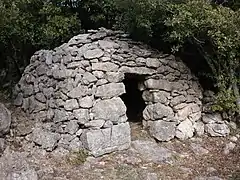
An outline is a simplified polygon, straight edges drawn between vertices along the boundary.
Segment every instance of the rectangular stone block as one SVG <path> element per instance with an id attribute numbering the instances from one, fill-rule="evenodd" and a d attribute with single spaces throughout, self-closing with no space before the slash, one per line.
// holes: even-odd
<path id="1" fill-rule="evenodd" d="M 111 128 L 102 129 L 98 130 L 87 130 L 82 134 L 80 138 L 85 148 L 89 150 L 92 155 L 96 157 L 108 153 L 119 150 L 123 150 L 129 148 L 131 143 L 130 128 L 128 121 L 127 123 L 123 123 L 121 124 L 115 125 Z"/>

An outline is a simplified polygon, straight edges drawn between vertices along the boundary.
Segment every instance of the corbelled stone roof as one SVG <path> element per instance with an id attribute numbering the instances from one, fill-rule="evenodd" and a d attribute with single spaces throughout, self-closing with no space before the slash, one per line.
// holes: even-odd
<path id="1" fill-rule="evenodd" d="M 143 112 L 143 126 L 148 127 L 151 135 L 155 138 L 161 141 L 168 141 L 175 137 L 182 139 L 186 139 L 193 136 L 195 132 L 202 132 L 202 126 L 200 121 L 202 104 L 201 105 L 202 92 L 198 82 L 181 60 L 176 58 L 172 55 L 163 54 L 141 43 L 132 41 L 128 36 L 122 32 L 109 30 L 102 28 L 98 30 L 92 30 L 85 34 L 81 34 L 74 37 L 68 42 L 52 50 L 42 50 L 35 53 L 32 57 L 29 65 L 25 70 L 21 79 L 16 88 L 16 95 L 15 104 L 22 107 L 36 122 L 37 126 L 32 133 L 32 141 L 50 151 L 57 146 L 61 146 L 68 149 L 78 149 L 85 148 L 89 150 L 93 155 L 97 156 L 117 150 L 128 148 L 131 141 L 130 132 L 130 128 L 126 114 L 126 107 L 120 96 L 126 92 L 123 81 L 127 74 L 134 74 L 144 76 L 143 80 L 139 82 L 139 88 L 143 93 L 143 98 L 146 104 L 146 108 Z"/>

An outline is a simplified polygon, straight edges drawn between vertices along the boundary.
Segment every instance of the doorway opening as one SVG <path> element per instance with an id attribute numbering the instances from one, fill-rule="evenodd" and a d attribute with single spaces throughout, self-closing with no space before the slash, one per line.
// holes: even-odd
<path id="1" fill-rule="evenodd" d="M 142 92 L 139 90 L 138 85 L 138 84 L 144 80 L 144 76 L 140 75 L 132 74 L 125 74 L 125 78 L 123 82 L 125 86 L 126 92 L 126 93 L 121 96 L 121 98 L 126 106 L 127 110 L 127 115 L 129 123 L 130 122 L 142 122 L 142 115 L 143 111 L 146 106 L 146 105 L 142 97 Z"/>

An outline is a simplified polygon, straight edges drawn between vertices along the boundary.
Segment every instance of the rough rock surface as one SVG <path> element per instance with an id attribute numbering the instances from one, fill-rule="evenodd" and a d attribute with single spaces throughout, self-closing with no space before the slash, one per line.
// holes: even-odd
<path id="1" fill-rule="evenodd" d="M 132 144 L 133 148 L 145 159 L 151 162 L 153 162 L 159 164 L 165 162 L 170 161 L 172 157 L 172 152 L 167 149 L 163 147 L 159 147 L 157 143 L 155 142 L 139 140 L 135 140 L 137 141 L 133 141 Z"/>
<path id="2" fill-rule="evenodd" d="M 0 137 L 9 132 L 11 123 L 11 114 L 9 110 L 1 103 L 0 104 Z"/>
<path id="3" fill-rule="evenodd" d="M 6 180 L 38 180 L 38 176 L 34 168 L 32 166 L 31 168 L 29 164 L 26 160 L 27 158 L 27 154 L 25 153 L 17 152 L 13 152 L 7 149 L 4 153 L 5 153 L 3 157 L 0 158 L 0 170 L 1 168 L 0 174 L 0 178 Z"/>
<path id="4" fill-rule="evenodd" d="M 227 124 L 223 121 L 221 114 L 217 114 L 219 113 L 215 114 L 207 114 L 203 115 L 202 120 L 205 124 L 205 130 L 209 135 L 214 137 L 219 136 L 225 136 L 229 135 L 230 131 L 230 129 Z"/>
<path id="5" fill-rule="evenodd" d="M 161 141 L 168 141 L 177 136 L 182 139 L 190 138 L 197 129 L 195 124 L 200 122 L 202 105 L 201 103 L 202 91 L 197 79 L 184 64 L 181 60 L 171 55 L 161 53 L 142 44 L 128 39 L 126 34 L 118 31 L 113 31 L 102 28 L 96 31 L 90 31 L 86 34 L 77 35 L 66 43 L 52 50 L 42 50 L 37 52 L 31 57 L 30 64 L 25 70 L 21 79 L 15 89 L 16 94 L 15 104 L 19 106 L 39 124 L 40 131 L 33 131 L 33 142 L 48 150 L 52 150 L 57 146 L 61 146 L 68 149 L 79 146 L 80 149 L 83 146 L 97 156 L 101 154 L 106 153 L 120 149 L 128 148 L 130 143 L 130 129 L 127 124 L 126 107 L 120 96 L 126 92 L 125 86 L 123 80 L 127 78 L 126 74 L 141 75 L 141 80 L 139 80 L 139 88 L 142 92 L 146 105 L 143 115 L 144 126 L 150 128 L 150 134 L 157 139 Z"/>

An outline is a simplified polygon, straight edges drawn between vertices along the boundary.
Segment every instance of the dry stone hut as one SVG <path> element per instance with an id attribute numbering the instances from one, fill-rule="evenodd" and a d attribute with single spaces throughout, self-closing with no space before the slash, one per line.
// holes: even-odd
<path id="1" fill-rule="evenodd" d="M 87 148 L 95 156 L 128 148 L 131 142 L 129 121 L 134 120 L 140 115 L 144 127 L 148 128 L 150 135 L 160 141 L 168 141 L 174 138 L 186 139 L 191 137 L 196 133 L 203 132 L 203 125 L 200 121 L 202 104 L 201 105 L 202 92 L 197 80 L 183 62 L 171 55 L 162 54 L 140 43 L 130 40 L 127 35 L 121 32 L 108 30 L 102 28 L 98 30 L 92 30 L 85 34 L 81 34 L 74 37 L 68 42 L 52 50 L 42 50 L 35 53 L 32 57 L 29 65 L 25 70 L 21 79 L 16 88 L 16 95 L 15 104 L 19 106 L 36 121 L 36 126 L 30 136 L 32 141 L 49 151 L 53 150 L 56 146 L 71 149 Z"/>

